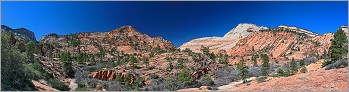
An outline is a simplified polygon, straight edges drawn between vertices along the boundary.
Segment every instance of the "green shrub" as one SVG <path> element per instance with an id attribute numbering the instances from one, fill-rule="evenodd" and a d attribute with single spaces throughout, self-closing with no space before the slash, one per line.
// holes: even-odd
<path id="1" fill-rule="evenodd" d="M 69 91 L 70 90 L 68 86 L 63 83 L 65 82 L 62 82 L 56 79 L 51 79 L 47 81 L 50 86 L 56 89 L 63 91 Z"/>
<path id="2" fill-rule="evenodd" d="M 87 67 L 87 69 L 88 72 L 92 72 L 98 69 L 97 68 L 97 67 L 96 67 L 91 66 Z"/>
<path id="3" fill-rule="evenodd" d="M 154 79 L 158 79 L 160 77 L 156 74 L 153 74 L 149 76 L 151 77 L 149 78 Z"/>
<path id="4" fill-rule="evenodd" d="M 278 76 L 283 76 L 284 74 L 284 72 L 280 67 L 277 71 Z"/>
<path id="5" fill-rule="evenodd" d="M 326 70 L 337 68 L 343 68 L 348 66 L 348 62 L 347 62 L 344 60 L 339 60 L 337 61 L 332 64 L 327 65 L 325 69 Z"/>
<path id="6" fill-rule="evenodd" d="M 265 54 L 261 54 L 261 55 L 263 62 L 261 70 L 262 71 L 262 75 L 266 76 L 267 74 L 268 76 L 268 72 L 270 68 L 269 59 L 267 55 Z"/>
<path id="7" fill-rule="evenodd" d="M 292 74 L 294 74 L 299 71 L 298 70 L 297 64 L 294 58 L 292 58 L 290 65 L 290 69 Z"/>
<path id="8" fill-rule="evenodd" d="M 62 53 L 61 56 L 62 66 L 64 73 L 70 77 L 74 77 L 75 71 L 73 70 L 72 63 L 70 55 L 72 55 L 68 52 L 66 53 Z"/>
<path id="9" fill-rule="evenodd" d="M 18 49 L 14 48 L 13 44 L 14 44 L 15 41 L 14 36 L 12 33 L 2 31 L 1 34 L 1 90 L 14 91 L 19 91 L 24 90 L 26 91 L 35 90 L 35 88 L 33 84 L 30 80 L 30 78 L 26 72 L 25 71 L 24 72 L 25 68 L 23 65 L 24 62 L 26 62 L 24 57 L 26 56 L 22 55 L 21 54 Z"/>
<path id="10" fill-rule="evenodd" d="M 89 91 L 89 89 L 86 85 L 85 83 L 77 83 L 77 86 L 76 91 Z"/>
<path id="11" fill-rule="evenodd" d="M 204 86 L 210 86 L 214 84 L 214 83 L 211 78 L 210 76 L 206 75 L 201 79 L 201 84 Z"/>
<path id="12" fill-rule="evenodd" d="M 177 73 L 177 77 L 180 83 L 182 83 L 186 85 L 190 85 L 193 84 L 193 83 L 195 80 L 190 74 L 187 69 L 182 69 L 181 72 Z"/>
<path id="13" fill-rule="evenodd" d="M 266 82 L 266 79 L 269 77 L 265 76 L 261 76 L 257 78 L 258 82 Z"/>
<path id="14" fill-rule="evenodd" d="M 301 65 L 299 66 L 305 66 L 305 61 L 304 60 L 300 60 L 299 64 Z"/>
<path id="15" fill-rule="evenodd" d="M 278 64 L 279 64 L 279 61 L 278 60 L 274 60 L 275 63 Z"/>
<path id="16" fill-rule="evenodd" d="M 306 67 L 304 65 L 300 71 L 300 72 L 304 73 L 308 72 Z"/>

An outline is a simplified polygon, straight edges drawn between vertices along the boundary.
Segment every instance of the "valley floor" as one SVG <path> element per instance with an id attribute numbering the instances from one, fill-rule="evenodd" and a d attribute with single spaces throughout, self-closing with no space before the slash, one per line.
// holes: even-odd
<path id="1" fill-rule="evenodd" d="M 269 77 L 266 82 L 258 82 L 257 78 L 252 77 L 247 80 L 251 80 L 248 85 L 246 84 L 242 84 L 242 81 L 237 82 L 233 82 L 227 85 L 225 85 L 218 87 L 218 91 L 242 91 L 240 90 L 247 91 L 348 91 L 348 76 L 347 72 L 349 67 L 326 70 L 324 69 L 326 68 L 321 68 L 321 62 L 316 62 L 318 63 L 314 63 L 307 66 L 309 72 L 305 73 L 299 73 L 291 76 L 285 77 Z M 199 87 L 201 88 L 192 88 L 177 90 L 180 91 L 208 91 L 208 89 L 203 89 L 203 87 Z"/>

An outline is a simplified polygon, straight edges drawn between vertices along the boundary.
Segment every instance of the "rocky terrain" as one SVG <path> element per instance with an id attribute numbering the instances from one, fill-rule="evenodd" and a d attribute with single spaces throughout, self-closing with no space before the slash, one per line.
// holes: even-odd
<path id="1" fill-rule="evenodd" d="M 125 26 L 106 32 L 86 32 L 64 35 L 60 35 L 53 33 L 41 37 L 40 41 L 30 45 L 31 42 L 26 41 L 22 41 L 22 45 L 18 45 L 21 40 L 15 34 L 13 38 L 7 34 L 9 46 L 13 46 L 21 51 L 24 60 L 28 60 L 24 64 L 25 70 L 28 74 L 30 79 L 36 90 L 57 91 L 57 90 L 74 91 L 127 91 L 131 90 L 150 91 L 162 91 L 167 90 L 174 91 L 223 90 L 227 91 L 254 90 L 286 91 L 293 90 L 310 90 L 315 91 L 338 90 L 347 90 L 347 77 L 346 73 L 347 67 L 343 68 L 343 62 L 322 66 L 324 62 L 329 61 L 331 42 L 334 37 L 333 33 L 328 33 L 321 35 L 300 28 L 289 26 L 281 26 L 274 28 L 269 28 L 247 23 L 242 23 L 222 37 L 207 37 L 195 39 L 188 42 L 177 48 L 170 42 L 160 37 L 151 37 L 145 34 L 140 33 L 134 28 L 130 26 Z M 291 66 L 295 66 L 300 72 L 302 67 L 306 68 L 308 72 L 304 72 L 291 73 Z M 34 60 L 30 60 L 30 52 L 28 55 L 28 46 L 32 46 Z M 266 76 L 262 73 L 267 59 L 268 68 Z M 347 32 L 346 25 L 339 28 Z M 284 70 L 285 75 L 280 75 L 279 70 Z M 12 29 L 5 26 L 1 30 L 7 30 Z M 17 31 L 3 31 L 16 34 Z M 266 78 L 264 82 L 260 82 L 261 77 Z M 340 67 L 331 70 L 327 67 Z M 248 85 L 245 84 L 244 78 L 248 80 Z M 244 76 L 242 71 L 247 71 Z M 330 80 L 325 80 L 329 78 L 335 78 Z"/>
<path id="2" fill-rule="evenodd" d="M 269 29 L 266 27 L 260 26 L 254 25 L 256 24 L 245 23 L 241 23 L 235 28 L 234 28 L 227 33 L 222 37 L 207 37 L 195 39 L 183 44 L 178 48 L 183 49 L 189 48 L 194 52 L 200 52 L 200 47 L 202 46 L 209 47 L 211 51 L 217 53 L 221 50 L 226 50 L 226 51 L 235 46 L 238 41 L 238 39 L 246 37 L 255 32 L 257 32 L 262 29 Z"/>
<path id="3" fill-rule="evenodd" d="M 27 43 L 28 41 L 29 40 L 36 41 L 35 34 L 31 31 L 24 28 L 21 28 L 13 29 L 5 25 L 1 25 L 1 31 L 5 31 L 12 32 L 16 35 L 15 38 L 19 39 L 26 40 Z"/>
<path id="4" fill-rule="evenodd" d="M 306 66 L 309 72 L 305 73 L 300 73 L 300 72 L 292 76 L 286 77 L 269 77 L 266 82 L 260 82 L 254 77 L 253 77 L 249 79 L 248 78 L 249 84 L 243 84 L 242 81 L 237 82 L 233 82 L 228 85 L 217 87 L 217 91 L 242 91 L 240 90 L 249 91 L 291 91 L 289 90 L 298 91 L 348 91 L 348 77 L 347 72 L 348 68 L 342 68 L 329 70 L 325 70 L 325 68 L 321 68 L 321 63 L 325 61 L 324 60 L 320 60 L 317 62 Z M 203 86 L 204 87 L 196 88 L 192 88 L 182 89 L 178 91 L 212 91 L 212 88 L 207 87 Z"/>
<path id="5" fill-rule="evenodd" d="M 217 53 L 223 50 L 227 52 L 227 54 L 234 57 L 238 57 L 243 56 L 250 59 L 252 54 L 268 53 L 272 60 L 277 60 L 288 61 L 292 58 L 298 59 L 302 59 L 306 57 L 311 57 L 320 56 L 326 53 L 331 45 L 330 41 L 333 37 L 333 34 L 327 33 L 323 35 L 319 35 L 313 32 L 303 29 L 295 27 L 282 25 L 276 28 L 268 28 L 261 26 L 257 26 L 254 24 L 248 24 L 244 23 L 237 26 L 237 27 L 230 31 L 223 37 L 208 37 L 195 39 L 188 42 L 178 48 L 183 49 L 188 48 L 195 52 L 199 52 L 202 45 L 203 46 L 208 47 L 212 52 Z M 235 59 L 237 60 L 232 60 L 231 65 L 240 60 L 239 58 Z"/>

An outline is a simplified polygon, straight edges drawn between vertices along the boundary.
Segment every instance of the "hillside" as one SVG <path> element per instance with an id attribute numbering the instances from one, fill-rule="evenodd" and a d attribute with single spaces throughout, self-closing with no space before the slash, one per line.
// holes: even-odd
<path id="1" fill-rule="evenodd" d="M 2 40 L 6 46 L 1 53 L 10 58 L 2 58 L 2 63 L 6 66 L 11 66 L 15 65 L 18 67 L 6 67 L 6 72 L 22 72 L 25 76 L 15 78 L 19 78 L 27 84 L 28 89 L 42 90 L 81 91 L 157 91 L 196 90 L 232 90 L 236 91 L 245 90 L 293 90 L 326 90 L 319 88 L 312 88 L 320 83 L 334 82 L 324 85 L 335 90 L 347 90 L 342 82 L 347 80 L 343 79 L 345 76 L 343 72 L 346 68 L 347 61 L 341 59 L 333 63 L 322 66 L 326 61 L 330 61 L 330 55 L 331 39 L 336 38 L 331 33 L 320 35 L 314 33 L 306 30 L 293 27 L 289 28 L 285 26 L 274 28 L 268 28 L 251 24 L 243 23 L 227 33 L 224 37 L 207 37 L 195 39 L 177 48 L 170 42 L 160 37 L 151 37 L 145 34 L 139 32 L 134 28 L 130 26 L 123 26 L 114 30 L 103 32 L 83 32 L 74 34 L 60 35 L 53 33 L 41 37 L 39 42 L 31 41 L 23 43 L 22 49 L 18 48 L 18 43 L 22 39 L 16 39 L 16 33 L 12 31 L 2 31 Z M 283 85 L 290 85 L 292 89 L 288 89 L 281 86 L 274 86 L 281 81 L 285 81 Z M 295 69 L 301 71 L 304 66 L 309 72 L 302 73 L 298 72 L 294 73 Z M 243 79 L 248 79 L 248 86 L 243 85 Z M 259 82 L 259 78 L 267 78 L 265 82 Z M 298 80 L 300 76 L 310 80 Z M 307 84 L 299 88 L 299 83 Z M 10 85 L 11 81 L 8 80 L 5 82 Z M 328 78 L 335 78 L 328 81 L 325 80 Z M 9 73 L 13 76 L 18 73 Z M 13 77 L 8 76 L 4 77 L 8 79 Z M 320 80 L 313 80 L 317 78 L 323 78 Z M 14 60 L 19 63 L 14 64 Z M 290 82 L 286 80 L 295 80 Z"/>

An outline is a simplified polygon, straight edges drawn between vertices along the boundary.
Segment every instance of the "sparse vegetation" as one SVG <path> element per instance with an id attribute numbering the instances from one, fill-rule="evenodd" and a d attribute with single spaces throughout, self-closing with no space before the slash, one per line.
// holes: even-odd
<path id="1" fill-rule="evenodd" d="M 54 88 L 59 89 L 57 90 L 68 91 L 70 90 L 69 87 L 62 82 L 56 79 L 51 79 L 47 81 L 49 85 L 53 87 Z"/>
<path id="2" fill-rule="evenodd" d="M 304 66 L 303 66 L 300 71 L 301 73 L 305 73 L 308 72 L 306 67 Z"/>
<path id="3" fill-rule="evenodd" d="M 257 78 L 258 82 L 266 82 L 266 79 L 269 77 L 265 76 L 261 76 Z"/>
<path id="4" fill-rule="evenodd" d="M 338 31 L 334 33 L 334 39 L 331 39 L 330 56 L 331 60 L 324 62 L 322 66 L 323 66 L 323 67 L 328 65 L 331 64 L 335 63 L 336 61 L 343 58 L 343 56 L 347 55 L 348 52 L 347 47 L 348 47 L 347 42 L 347 37 L 344 32 L 343 30 L 339 29 L 340 30 L 336 30 Z"/>
<path id="5" fill-rule="evenodd" d="M 214 84 L 214 83 L 211 78 L 210 76 L 206 75 L 201 79 L 201 85 L 206 86 L 210 86 Z"/>
<path id="6" fill-rule="evenodd" d="M 182 69 L 181 72 L 180 71 L 177 75 L 178 79 L 179 82 L 184 84 L 187 85 L 192 85 L 194 83 L 195 79 L 190 75 L 188 70 L 186 69 Z"/>
<path id="7" fill-rule="evenodd" d="M 269 58 L 268 58 L 267 54 L 262 54 L 261 56 L 263 60 L 262 69 L 261 68 L 262 74 L 262 75 L 267 76 L 268 74 L 268 72 L 270 68 L 269 62 Z"/>
<path id="8" fill-rule="evenodd" d="M 36 44 L 34 41 L 29 41 L 26 48 L 26 52 L 28 59 L 29 62 L 33 62 L 34 60 L 34 52 Z"/>
<path id="9" fill-rule="evenodd" d="M 332 64 L 330 64 L 326 66 L 325 67 L 326 70 L 337 68 L 343 68 L 348 66 L 348 62 L 346 62 L 346 59 L 341 59 L 343 60 L 339 60 Z"/>
<path id="10" fill-rule="evenodd" d="M 15 49 L 12 43 L 14 42 L 14 38 L 12 33 L 6 32 L 1 32 L 1 90 L 3 91 L 7 90 L 8 91 L 13 91 L 24 90 L 31 91 L 35 90 L 34 86 L 30 80 L 30 77 L 26 74 L 24 65 L 23 64 L 25 61 L 24 55 L 21 55 L 18 49 Z"/>
<path id="11" fill-rule="evenodd" d="M 72 66 L 71 55 L 69 52 L 64 52 L 66 53 L 62 53 L 61 56 L 62 66 L 64 73 L 70 77 L 74 77 L 74 73 L 75 73 Z"/>
<path id="12" fill-rule="evenodd" d="M 248 67 L 245 65 L 245 61 L 243 57 L 241 57 L 241 59 L 237 66 L 237 68 L 239 71 L 238 76 L 243 80 L 245 80 L 242 82 L 247 83 L 247 82 L 246 78 L 248 77 L 248 72 L 249 74 Z"/>
<path id="13" fill-rule="evenodd" d="M 296 74 L 294 73 L 298 72 L 298 69 L 296 61 L 295 61 L 293 57 L 290 64 L 290 69 L 292 74 Z"/>

